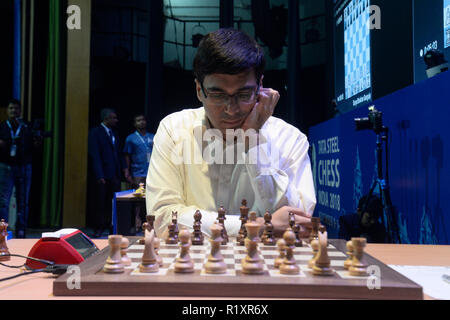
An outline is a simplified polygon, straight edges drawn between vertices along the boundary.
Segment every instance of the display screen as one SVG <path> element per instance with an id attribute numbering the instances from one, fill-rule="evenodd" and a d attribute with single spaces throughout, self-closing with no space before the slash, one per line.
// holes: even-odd
<path id="1" fill-rule="evenodd" d="M 371 49 L 370 16 L 371 12 L 369 0 L 344 0 L 335 2 L 334 16 L 335 30 L 334 50 L 335 54 L 335 97 L 340 113 L 349 111 L 361 105 L 369 103 L 372 99 L 371 58 Z"/>
<path id="2" fill-rule="evenodd" d="M 93 243 L 81 233 L 77 233 L 71 237 L 64 239 L 85 259 L 93 254 L 98 251 L 98 249 L 95 245 L 94 243 Z"/>
<path id="3" fill-rule="evenodd" d="M 427 79 L 426 70 L 426 65 L 424 61 L 424 55 L 430 50 L 437 50 L 443 53 L 447 62 L 450 57 L 450 0 L 414 0 L 414 64 L 415 70 L 414 74 L 415 82 L 418 82 Z"/>

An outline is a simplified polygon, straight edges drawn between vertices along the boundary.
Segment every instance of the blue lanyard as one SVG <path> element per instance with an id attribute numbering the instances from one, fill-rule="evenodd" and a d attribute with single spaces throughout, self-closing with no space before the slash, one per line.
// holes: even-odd
<path id="1" fill-rule="evenodd" d="M 9 121 L 8 119 L 6 122 L 10 129 L 11 135 L 11 137 L 13 141 L 19 136 L 22 126 L 21 122 L 20 124 L 19 122 L 19 126 L 17 130 L 16 129 L 16 133 L 14 133 L 12 126 Z"/>

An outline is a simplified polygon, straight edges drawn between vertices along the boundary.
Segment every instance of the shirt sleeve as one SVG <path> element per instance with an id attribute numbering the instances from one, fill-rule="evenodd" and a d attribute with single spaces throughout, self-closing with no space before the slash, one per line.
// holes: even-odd
<path id="1" fill-rule="evenodd" d="M 125 141 L 124 147 L 123 149 L 123 153 L 132 154 L 133 152 L 133 147 L 131 142 L 131 138 L 132 137 L 128 136 Z"/>
<path id="2" fill-rule="evenodd" d="M 285 205 L 298 208 L 308 214 L 312 215 L 316 204 L 316 200 L 310 160 L 308 153 L 309 144 L 305 135 L 299 135 L 294 141 L 283 146 L 284 150 L 277 149 L 274 143 L 269 144 L 262 135 L 261 142 L 242 155 L 255 195 L 255 200 L 260 212 L 265 212 L 269 207 L 275 210 Z"/>
<path id="3" fill-rule="evenodd" d="M 187 228 L 192 232 L 193 230 L 194 214 L 197 209 L 202 213 L 202 232 L 210 236 L 210 227 L 216 220 L 217 216 L 217 212 L 204 210 L 204 209 L 186 205 L 186 201 L 184 181 L 183 149 L 183 143 L 178 141 L 184 136 L 182 132 L 178 132 L 178 138 L 171 135 L 162 121 L 154 138 L 154 143 L 153 150 L 146 181 L 146 200 L 147 214 L 151 214 L 155 215 L 154 227 L 157 235 L 161 236 L 171 222 L 172 216 L 172 212 L 177 212 L 178 224 Z M 236 236 L 240 228 L 240 223 L 239 216 L 226 215 L 225 227 L 229 236 Z"/>

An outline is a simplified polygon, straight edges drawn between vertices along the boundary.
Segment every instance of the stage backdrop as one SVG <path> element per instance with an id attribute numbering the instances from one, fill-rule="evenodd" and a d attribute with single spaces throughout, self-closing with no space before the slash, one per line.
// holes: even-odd
<path id="1" fill-rule="evenodd" d="M 401 242 L 419 244 L 450 244 L 450 161 L 449 157 L 450 133 L 450 71 L 396 92 L 372 103 L 383 115 L 383 123 L 389 130 L 389 180 L 393 205 L 397 207 Z M 368 116 L 368 104 L 310 129 L 309 136 L 311 147 L 311 157 L 317 200 L 314 216 L 319 216 L 329 232 L 329 237 L 337 237 L 339 229 L 339 217 L 344 214 L 356 212 L 358 201 L 363 195 L 368 193 L 377 175 L 375 151 L 376 147 L 376 134 L 371 130 L 355 131 L 354 119 Z M 383 166 L 385 166 L 385 154 L 383 154 Z M 375 194 L 379 195 L 378 187 Z"/>

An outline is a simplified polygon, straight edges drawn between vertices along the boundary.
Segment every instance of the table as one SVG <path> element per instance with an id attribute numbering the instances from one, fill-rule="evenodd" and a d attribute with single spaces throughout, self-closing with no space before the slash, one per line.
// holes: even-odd
<path id="1" fill-rule="evenodd" d="M 136 235 L 136 229 L 135 216 L 136 208 L 140 208 L 145 211 L 145 197 L 135 197 L 133 194 L 135 190 L 125 190 L 127 191 L 116 192 L 113 201 L 112 211 L 113 231 L 116 234 L 120 234 L 128 236 L 131 235 L 131 236 Z"/>
<path id="2" fill-rule="evenodd" d="M 450 266 L 450 246 L 420 245 L 371 244 L 367 244 L 366 252 L 386 264 L 409 265 Z M 37 273 L 2 282 L 0 282 L 0 300 L 15 299 L 52 299 L 65 300 L 78 299 L 74 297 L 55 297 L 52 292 L 54 276 L 42 273 Z M 32 246 L 36 243 L 37 239 L 13 239 L 8 242 L 9 252 L 16 254 L 27 255 Z M 81 297 L 81 299 L 96 299 L 121 300 L 128 299 L 132 300 L 139 299 L 167 299 L 167 297 Z M 17 273 L 17 270 L 7 268 L 0 266 L 0 278 L 8 277 Z M 16 265 L 24 263 L 24 259 L 14 257 L 6 263 L 12 265 Z M 94 242 L 101 250 L 107 246 L 107 240 L 101 240 L 93 239 Z M 201 299 L 203 298 L 189 297 L 189 299 Z M 424 299 L 430 299 L 425 294 Z M 185 297 L 176 297 L 182 299 Z"/>

